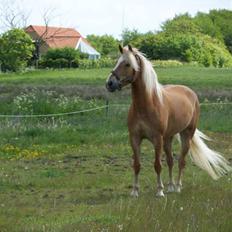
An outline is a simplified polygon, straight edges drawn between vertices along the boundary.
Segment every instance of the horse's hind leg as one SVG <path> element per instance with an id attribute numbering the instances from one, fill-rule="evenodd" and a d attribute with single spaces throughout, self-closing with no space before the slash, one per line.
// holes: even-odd
<path id="1" fill-rule="evenodd" d="M 138 177 L 140 170 L 140 150 L 141 138 L 135 136 L 130 138 L 131 145 L 133 152 L 133 157 L 132 155 L 133 160 L 133 164 L 132 164 L 134 171 L 134 176 L 133 189 L 131 193 L 131 196 L 136 197 L 140 196 L 139 195 L 139 186 Z"/>
<path id="2" fill-rule="evenodd" d="M 182 184 L 181 178 L 183 171 L 183 170 L 185 166 L 185 158 L 188 153 L 188 152 L 190 148 L 190 143 L 192 136 L 192 130 L 188 129 L 187 129 L 180 133 L 181 143 L 181 154 L 179 158 L 179 171 L 177 181 L 176 190 L 177 192 L 181 192 Z"/>
<path id="3" fill-rule="evenodd" d="M 173 192 L 175 191 L 175 187 L 172 173 L 173 166 L 174 164 L 172 150 L 172 141 L 173 137 L 169 137 L 171 138 L 166 138 L 164 142 L 164 150 L 166 154 L 166 159 L 169 170 L 169 179 L 168 188 L 168 192 Z"/>

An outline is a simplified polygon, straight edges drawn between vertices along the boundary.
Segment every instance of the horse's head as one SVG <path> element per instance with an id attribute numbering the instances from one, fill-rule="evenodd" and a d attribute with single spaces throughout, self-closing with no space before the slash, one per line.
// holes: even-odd
<path id="1" fill-rule="evenodd" d="M 121 88 L 129 84 L 134 82 L 135 80 L 140 67 L 139 66 L 139 58 L 136 54 L 132 47 L 129 44 L 128 46 L 123 48 L 120 44 L 119 49 L 121 53 L 121 55 L 119 59 L 118 60 L 116 65 L 107 79 L 106 83 L 106 87 L 108 91 L 113 92 L 116 90 L 121 90 Z"/>

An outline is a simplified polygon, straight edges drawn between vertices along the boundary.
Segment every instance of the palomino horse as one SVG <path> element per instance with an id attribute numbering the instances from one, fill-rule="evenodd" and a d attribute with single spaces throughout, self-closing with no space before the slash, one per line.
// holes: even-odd
<path id="1" fill-rule="evenodd" d="M 154 145 L 155 155 L 154 167 L 157 174 L 157 196 L 164 196 L 163 190 L 164 188 L 161 178 L 161 157 L 162 149 L 164 149 L 169 170 L 169 177 L 168 192 L 176 191 L 180 193 L 182 185 L 181 178 L 185 162 L 185 157 L 189 151 L 195 164 L 206 171 L 214 180 L 231 170 L 228 162 L 218 153 L 208 148 L 202 139 L 208 139 L 208 137 L 198 130 L 196 128 L 199 117 L 199 103 L 197 95 L 188 87 L 179 85 L 172 85 L 162 86 L 158 81 L 157 76 L 150 62 L 137 50 L 128 45 L 128 47 L 119 47 L 121 55 L 115 67 L 108 78 L 106 84 L 107 89 L 111 92 L 119 90 L 127 84 L 131 84 L 132 94 L 132 102 L 129 110 L 128 119 L 128 125 L 130 141 L 133 152 L 133 158 L 134 180 L 132 195 L 137 197 L 139 188 L 138 181 L 138 176 L 140 169 L 140 146 L 143 139 L 147 139 Z M 179 159 L 179 171 L 176 186 L 175 186 L 172 173 L 173 165 L 172 142 L 174 135 L 179 135 L 181 143 L 181 153 Z"/>

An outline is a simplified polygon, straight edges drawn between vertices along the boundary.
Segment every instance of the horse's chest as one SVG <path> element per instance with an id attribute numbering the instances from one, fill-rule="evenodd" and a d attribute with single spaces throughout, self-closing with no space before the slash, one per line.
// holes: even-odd
<path id="1" fill-rule="evenodd" d="M 138 132 L 142 137 L 147 138 L 148 138 L 148 139 L 153 137 L 154 135 L 155 130 L 154 129 L 153 125 L 151 125 L 146 121 L 141 120 L 137 122 L 135 126 L 136 132 Z"/>
<path id="2" fill-rule="evenodd" d="M 158 131 L 160 131 L 159 126 L 160 128 L 160 121 L 156 119 L 158 118 L 156 114 L 151 112 L 146 113 L 141 112 L 136 114 L 137 113 L 130 112 L 128 120 L 128 123 L 130 134 L 133 134 L 142 138 L 146 138 L 150 140 L 153 140 L 155 136 L 156 136 Z"/>

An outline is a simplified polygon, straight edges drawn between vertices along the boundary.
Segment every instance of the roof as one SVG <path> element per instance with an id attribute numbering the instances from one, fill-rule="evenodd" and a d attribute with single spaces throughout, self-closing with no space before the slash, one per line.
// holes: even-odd
<path id="1" fill-rule="evenodd" d="M 86 48 L 80 49 L 86 52 L 91 52 L 91 54 L 95 54 L 100 55 L 91 45 L 79 32 L 72 28 L 57 27 L 30 25 L 24 30 L 28 33 L 35 32 L 39 38 L 40 37 L 50 48 L 58 48 L 69 47 L 78 49 L 80 44 L 82 44 L 83 45 L 81 46 Z M 85 46 L 84 45 L 83 43 L 85 43 Z"/>
<path id="2" fill-rule="evenodd" d="M 29 33 L 34 32 L 45 41 L 50 48 L 54 48 L 71 47 L 75 48 L 79 39 L 83 37 L 81 35 L 79 32 L 72 28 L 57 27 L 43 26 L 30 25 L 24 30 Z"/>
<path id="3" fill-rule="evenodd" d="M 57 27 L 43 26 L 41 26 L 31 25 L 26 28 L 27 33 L 28 32 L 34 31 L 40 36 L 44 36 L 48 38 L 49 37 L 81 37 L 81 34 L 79 32 L 72 28 Z"/>
<path id="4" fill-rule="evenodd" d="M 91 55 L 100 56 L 100 53 L 95 50 L 88 42 L 86 39 L 80 38 L 77 44 L 76 49 L 78 49 L 83 53 L 85 53 Z"/>

